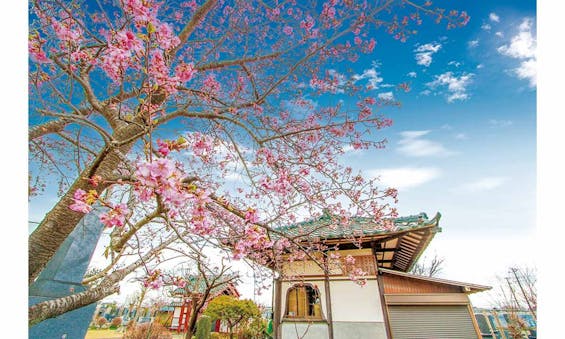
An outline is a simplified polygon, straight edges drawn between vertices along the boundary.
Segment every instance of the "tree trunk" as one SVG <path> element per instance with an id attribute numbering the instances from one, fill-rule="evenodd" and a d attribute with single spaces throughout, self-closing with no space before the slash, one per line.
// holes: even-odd
<path id="1" fill-rule="evenodd" d="M 96 175 L 109 179 L 122 161 L 121 155 L 127 154 L 133 146 L 135 140 L 130 141 L 132 142 L 111 149 L 106 153 L 103 149 L 93 164 L 84 170 L 75 181 L 71 187 L 66 193 L 45 217 L 35 230 L 30 235 L 28 244 L 29 248 L 28 252 L 29 284 L 33 282 L 51 259 L 64 241 L 74 229 L 85 214 L 70 210 L 69 207 L 73 202 L 73 195 L 77 189 L 83 189 L 84 191 L 95 190 L 100 195 L 106 189 L 108 185 L 100 184 L 96 187 L 92 186 L 86 179 Z M 129 125 L 124 125 L 114 133 L 114 138 L 119 141 L 128 139 L 142 131 L 138 124 L 131 124 Z"/>
<path id="2" fill-rule="evenodd" d="M 46 301 L 30 306 L 28 310 L 28 326 L 32 326 L 39 323 L 44 320 L 60 315 L 90 304 L 100 300 L 107 296 L 119 291 L 119 287 L 118 283 L 122 280 L 129 274 L 139 267 L 145 262 L 149 261 L 154 254 L 157 253 L 177 239 L 176 237 L 171 237 L 163 242 L 153 250 L 135 262 L 110 274 L 97 286 L 91 289 L 65 297 Z"/>
<path id="3" fill-rule="evenodd" d="M 107 296 L 119 291 L 119 285 L 115 282 L 112 281 L 89 290 L 61 298 L 45 301 L 31 306 L 28 311 L 28 324 L 30 327 L 39 323 L 45 320 L 88 305 L 102 299 Z"/>

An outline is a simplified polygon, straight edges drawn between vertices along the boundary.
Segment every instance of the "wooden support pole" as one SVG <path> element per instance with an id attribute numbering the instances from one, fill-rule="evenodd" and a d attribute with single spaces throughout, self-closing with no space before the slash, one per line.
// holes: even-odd
<path id="1" fill-rule="evenodd" d="M 273 322 L 273 338 L 278 339 L 282 339 L 281 328 L 281 302 L 282 284 L 281 277 L 279 277 L 274 279 L 274 297 Z"/>
<path id="2" fill-rule="evenodd" d="M 373 241 L 371 244 L 372 249 L 372 253 L 374 257 L 375 261 L 376 269 L 375 269 L 377 281 L 378 289 L 381 305 L 381 310 L 383 314 L 385 327 L 386 331 L 386 338 L 391 339 L 392 337 L 391 329 L 386 302 L 384 295 L 384 285 L 382 275 L 379 271 L 379 264 L 376 253 L 376 245 Z"/>
<path id="3" fill-rule="evenodd" d="M 334 339 L 333 328 L 333 318 L 332 313 L 331 296 L 329 278 L 328 271 L 329 273 L 329 269 L 328 260 L 325 256 L 324 265 L 324 281 L 325 295 L 327 315 L 328 327 L 328 339 Z"/>

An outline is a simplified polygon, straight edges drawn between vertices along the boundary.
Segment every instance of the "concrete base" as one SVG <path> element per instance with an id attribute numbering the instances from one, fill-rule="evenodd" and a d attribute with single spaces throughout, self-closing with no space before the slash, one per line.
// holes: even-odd
<path id="1" fill-rule="evenodd" d="M 384 322 L 334 322 L 333 325 L 334 335 L 334 339 L 348 339 L 361 338 L 386 339 L 386 330 Z M 317 322 L 313 323 L 301 322 L 282 322 L 282 339 L 295 339 L 299 338 L 310 339 L 328 339 L 328 325 L 325 323 Z"/>
<path id="2" fill-rule="evenodd" d="M 385 324 L 381 322 L 333 322 L 334 335 L 334 339 L 345 339 L 362 338 L 385 339 L 387 338 Z"/>
<path id="3" fill-rule="evenodd" d="M 327 339 L 329 334 L 328 333 L 328 324 L 323 322 L 283 322 L 281 325 L 282 330 L 281 333 L 282 334 L 281 339 L 292 339 L 296 338 L 311 339 Z"/>

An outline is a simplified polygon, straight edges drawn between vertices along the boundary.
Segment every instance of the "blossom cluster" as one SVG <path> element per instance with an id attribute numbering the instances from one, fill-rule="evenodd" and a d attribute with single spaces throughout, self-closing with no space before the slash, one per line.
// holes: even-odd
<path id="1" fill-rule="evenodd" d="M 146 277 L 143 282 L 143 286 L 147 288 L 156 289 L 160 289 L 163 285 L 163 281 L 161 272 L 157 269 L 158 270 L 150 271 L 148 272 Z"/>

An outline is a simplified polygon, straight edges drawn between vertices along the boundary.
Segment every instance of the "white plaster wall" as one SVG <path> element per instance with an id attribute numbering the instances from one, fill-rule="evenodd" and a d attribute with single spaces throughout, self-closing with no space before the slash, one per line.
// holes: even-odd
<path id="1" fill-rule="evenodd" d="M 368 280 L 364 286 L 360 286 L 351 280 L 330 280 L 330 292 L 332 303 L 332 317 L 334 322 L 384 322 L 384 319 L 377 281 L 378 280 Z"/>
<path id="2" fill-rule="evenodd" d="M 181 307 L 175 307 L 174 309 L 172 323 L 171 322 L 171 327 L 178 327 L 180 316 Z"/>

